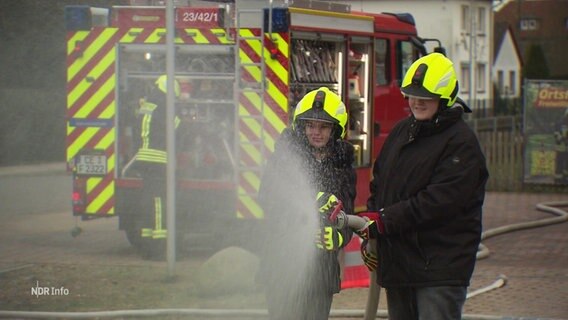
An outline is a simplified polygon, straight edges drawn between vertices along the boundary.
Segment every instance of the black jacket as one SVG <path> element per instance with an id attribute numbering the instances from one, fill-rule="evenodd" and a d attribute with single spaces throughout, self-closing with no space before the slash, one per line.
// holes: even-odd
<path id="1" fill-rule="evenodd" d="M 378 245 L 379 258 L 378 283 L 383 287 L 408 286 L 468 286 L 473 271 L 482 229 L 482 207 L 488 175 L 484 156 L 474 133 L 462 119 L 463 108 L 455 107 L 439 113 L 435 121 L 418 121 L 411 116 L 397 124 L 387 139 L 373 169 L 373 179 L 370 186 L 371 194 L 368 203 L 368 210 L 384 209 L 382 216 L 387 236 L 379 236 Z"/>
<path id="2" fill-rule="evenodd" d="M 354 157 L 353 146 L 342 140 L 335 141 L 331 147 L 331 155 L 319 162 L 314 158 L 303 135 L 299 135 L 293 130 L 285 129 L 275 146 L 275 150 L 268 162 L 262 177 L 259 193 L 259 201 L 265 213 L 265 249 L 261 259 L 259 279 L 269 285 L 281 286 L 283 281 L 287 281 L 286 277 L 278 275 L 288 272 L 297 273 L 313 272 L 308 279 L 319 290 L 336 293 L 340 291 L 340 272 L 336 251 L 315 250 L 315 233 L 319 225 L 319 214 L 315 207 L 316 193 L 320 191 L 332 193 L 341 200 L 346 214 L 353 214 L 356 191 L 356 175 L 353 165 Z M 312 261 L 303 261 L 303 254 L 311 250 L 317 251 Z M 342 232 L 345 246 L 351 238 L 352 232 L 347 229 Z"/>

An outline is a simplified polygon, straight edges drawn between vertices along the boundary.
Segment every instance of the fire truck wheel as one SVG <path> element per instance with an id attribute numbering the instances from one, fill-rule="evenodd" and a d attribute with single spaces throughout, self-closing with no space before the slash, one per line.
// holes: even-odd
<path id="1" fill-rule="evenodd" d="M 142 238 L 141 231 L 142 228 L 140 220 L 134 218 L 130 219 L 126 217 L 121 217 L 123 219 L 123 228 L 127 239 L 130 244 L 144 259 L 155 260 L 165 260 L 167 248 L 167 239 L 160 239 Z M 183 235 L 176 231 L 176 253 L 180 255 L 183 251 Z"/>
<path id="2" fill-rule="evenodd" d="M 166 256 L 167 248 L 167 239 L 148 239 L 140 237 L 140 229 L 126 228 L 125 230 L 126 236 L 129 242 L 135 249 L 144 259 L 151 260 L 156 260 L 158 261 L 165 260 Z M 182 244 L 178 240 L 176 248 L 180 248 Z M 181 250 L 175 250 L 179 252 Z"/>
<path id="3" fill-rule="evenodd" d="M 124 230 L 127 239 L 131 246 L 138 250 L 139 250 L 142 244 L 141 229 L 140 221 L 134 216 L 125 214 L 120 216 L 120 225 L 122 230 Z"/>
<path id="4" fill-rule="evenodd" d="M 141 255 L 143 259 L 148 260 L 158 261 L 162 261 L 166 259 L 166 239 L 143 239 L 141 246 L 139 250 Z"/>
<path id="5" fill-rule="evenodd" d="M 138 250 L 140 249 L 142 241 L 142 238 L 140 234 L 140 229 L 136 229 L 135 227 L 131 226 L 127 226 L 124 231 L 125 231 L 126 236 L 131 246 Z"/>

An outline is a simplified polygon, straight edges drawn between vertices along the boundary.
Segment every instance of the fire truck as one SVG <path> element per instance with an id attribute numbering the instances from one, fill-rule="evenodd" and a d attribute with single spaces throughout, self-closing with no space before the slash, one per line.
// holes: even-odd
<path id="1" fill-rule="evenodd" d="M 176 235 L 210 234 L 221 240 L 227 222 L 235 227 L 252 225 L 264 216 L 256 198 L 264 163 L 272 151 L 279 134 L 289 123 L 296 103 L 308 91 L 325 85 L 342 96 L 349 111 L 348 140 L 355 146 L 358 180 L 356 205 L 362 207 L 367 199 L 372 164 L 386 136 L 396 122 L 409 114 L 409 108 L 399 89 L 402 77 L 413 61 L 425 52 L 424 40 L 418 37 L 413 17 L 406 13 L 367 13 L 351 11 L 350 6 L 316 1 L 285 1 L 238 0 L 230 4 L 209 3 L 175 7 L 175 74 L 182 93 L 176 98 L 175 109 L 181 123 L 176 132 Z M 76 4 L 65 8 L 67 36 L 67 60 L 66 159 L 73 182 L 72 204 L 73 214 L 84 220 L 119 216 L 119 229 L 124 230 L 131 244 L 135 247 L 141 238 L 136 224 L 140 216 L 152 209 L 140 205 L 138 194 L 144 183 L 143 179 L 125 176 L 125 167 L 135 154 L 140 137 L 138 107 L 157 77 L 166 73 L 166 8 L 158 6 L 117 6 L 103 9 Z"/>

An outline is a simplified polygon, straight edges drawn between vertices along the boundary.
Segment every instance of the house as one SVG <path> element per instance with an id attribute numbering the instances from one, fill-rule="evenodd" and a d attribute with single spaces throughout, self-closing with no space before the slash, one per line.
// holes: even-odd
<path id="1" fill-rule="evenodd" d="M 530 51 L 535 48 L 542 52 L 545 61 L 539 61 L 539 65 L 546 67 L 544 78 L 555 79 L 568 79 L 568 63 L 566 63 L 566 52 L 568 52 L 568 0 L 503 0 L 495 9 L 494 17 L 495 25 L 505 24 L 509 26 L 525 67 L 531 64 Z"/>
<path id="2" fill-rule="evenodd" d="M 521 79 L 522 61 L 521 56 L 510 26 L 502 24 L 500 25 L 496 25 L 495 32 L 495 38 L 496 42 L 495 49 L 496 54 L 493 64 L 493 79 L 501 98 L 505 99 L 514 98 L 519 98 L 521 93 L 522 77 Z"/>

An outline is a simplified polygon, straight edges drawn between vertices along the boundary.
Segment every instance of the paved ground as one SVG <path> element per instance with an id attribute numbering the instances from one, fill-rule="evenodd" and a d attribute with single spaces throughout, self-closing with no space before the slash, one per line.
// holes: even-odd
<path id="1" fill-rule="evenodd" d="M 568 222 L 532 229 L 517 231 L 494 237 L 482 242 L 490 249 L 490 256 L 477 262 L 471 287 L 475 289 L 487 285 L 502 274 L 509 278 L 505 287 L 472 298 L 465 304 L 465 312 L 498 315 L 568 319 L 568 226 Z M 568 204 L 568 194 L 528 194 L 488 193 L 484 212 L 484 229 L 488 230 L 502 226 L 554 217 L 555 215 L 535 210 L 536 204 L 551 201 L 563 201 Z M 565 211 L 568 207 L 563 207 Z"/>
<path id="2" fill-rule="evenodd" d="M 483 241 L 490 251 L 489 257 L 478 261 L 472 281 L 470 292 L 488 286 L 503 274 L 508 280 L 504 287 L 477 295 L 467 300 L 464 312 L 472 319 L 490 319 L 484 316 L 472 317 L 476 315 L 498 316 L 503 319 L 568 319 L 568 223 L 562 223 L 507 233 Z M 132 265 L 154 263 L 141 260 L 130 248 L 124 236 L 117 228 L 115 218 L 79 224 L 84 227 L 83 235 L 73 239 L 69 233 L 76 223 L 68 212 L 52 212 L 39 215 L 20 215 L 0 224 L 0 271 L 33 263 L 99 263 L 115 265 Z M 486 231 L 499 227 L 550 218 L 556 215 L 536 210 L 536 204 L 554 201 L 568 201 L 568 194 L 491 193 L 487 194 L 484 212 L 484 227 Z M 350 289 L 342 292 L 334 299 L 334 309 L 353 308 L 353 300 L 364 301 L 368 289 Z M 383 295 L 379 308 L 385 309 L 385 300 Z M 8 169 L 0 169 L 0 177 L 6 173 Z"/>

